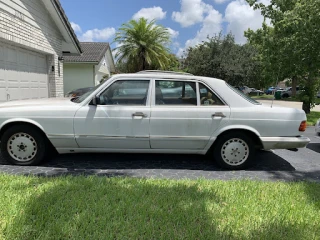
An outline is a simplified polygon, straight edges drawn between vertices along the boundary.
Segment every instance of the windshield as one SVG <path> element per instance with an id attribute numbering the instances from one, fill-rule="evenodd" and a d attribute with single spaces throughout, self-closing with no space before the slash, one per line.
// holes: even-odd
<path id="1" fill-rule="evenodd" d="M 102 81 L 101 83 L 93 88 L 89 91 L 82 95 L 76 98 L 71 99 L 71 101 L 76 103 L 80 103 L 86 99 L 89 95 L 102 85 L 105 81 Z"/>
<path id="2" fill-rule="evenodd" d="M 245 99 L 251 103 L 256 105 L 260 105 L 262 104 L 258 102 L 247 95 L 243 93 L 243 92 L 232 86 L 227 83 L 226 83 L 228 87 L 229 87 L 238 94 Z"/>

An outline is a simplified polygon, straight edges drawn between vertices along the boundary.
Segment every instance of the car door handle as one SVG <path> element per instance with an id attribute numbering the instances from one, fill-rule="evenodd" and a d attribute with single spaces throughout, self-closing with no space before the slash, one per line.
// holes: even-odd
<path id="1" fill-rule="evenodd" d="M 218 117 L 225 118 L 226 116 L 221 112 L 217 112 L 213 114 L 212 115 L 213 119 L 214 117 Z"/>
<path id="2" fill-rule="evenodd" d="M 133 113 L 132 116 L 133 117 L 139 117 L 146 118 L 148 115 L 141 112 L 135 112 L 137 113 Z"/>

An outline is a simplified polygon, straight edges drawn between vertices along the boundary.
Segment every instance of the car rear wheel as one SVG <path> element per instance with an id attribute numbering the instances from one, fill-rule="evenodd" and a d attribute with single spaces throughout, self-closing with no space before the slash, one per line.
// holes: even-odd
<path id="1" fill-rule="evenodd" d="M 283 94 L 282 97 L 284 98 L 288 98 L 290 96 L 287 94 Z"/>
<path id="2" fill-rule="evenodd" d="M 223 168 L 235 170 L 238 170 L 247 168 L 253 160 L 255 155 L 255 148 L 252 140 L 245 133 L 239 132 L 235 132 L 233 133 L 231 132 L 226 134 L 219 137 L 215 143 L 213 150 L 213 154 L 214 158 L 219 165 Z"/>
<path id="3" fill-rule="evenodd" d="M 27 125 L 18 125 L 10 127 L 2 136 L 1 141 L 1 153 L 5 160 L 12 164 L 18 165 L 25 166 L 37 165 L 43 160 L 48 149 L 47 139 L 43 135 L 39 130 L 34 127 Z"/>

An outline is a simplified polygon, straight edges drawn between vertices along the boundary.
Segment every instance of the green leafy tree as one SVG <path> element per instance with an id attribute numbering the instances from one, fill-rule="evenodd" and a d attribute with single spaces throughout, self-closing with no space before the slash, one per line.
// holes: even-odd
<path id="1" fill-rule="evenodd" d="M 305 85 L 305 90 L 300 97 L 303 102 L 303 108 L 306 113 L 310 113 L 310 109 L 314 105 L 320 67 L 320 28 L 318 27 L 320 23 L 320 0 L 272 0 L 270 5 L 265 5 L 255 0 L 247 0 L 248 3 L 261 11 L 264 17 L 271 20 L 272 27 L 264 27 L 254 32 L 248 32 L 247 36 L 250 42 L 256 45 L 260 45 L 260 53 L 265 62 L 269 59 L 271 68 L 271 72 L 275 72 L 276 68 L 280 68 L 282 77 L 287 77 L 292 79 L 293 85 L 297 83 L 297 78 L 300 77 L 301 84 Z M 259 43 L 257 39 L 264 40 Z M 275 59 L 274 63 L 270 59 Z"/>
<path id="2" fill-rule="evenodd" d="M 169 50 L 168 46 L 170 42 L 170 34 L 168 30 L 162 26 L 155 24 L 155 20 L 149 22 L 146 18 L 141 18 L 138 20 L 131 20 L 127 23 L 124 23 L 115 36 L 115 42 L 118 43 L 118 47 L 113 50 L 116 51 L 115 57 L 117 60 L 117 64 L 121 66 L 125 65 L 127 72 L 135 72 L 143 70 L 152 69 L 150 68 L 164 69 L 168 68 L 170 64 Z"/>
<path id="3" fill-rule="evenodd" d="M 235 43 L 234 36 L 230 33 L 224 36 L 220 32 L 220 34 L 208 39 L 203 43 L 188 49 L 186 55 L 185 64 L 189 72 L 198 75 L 212 77 L 226 80 L 228 82 L 233 85 L 249 85 L 253 87 L 260 88 L 263 86 L 263 82 L 260 76 L 261 69 L 255 48 L 249 45 L 240 45 Z"/>

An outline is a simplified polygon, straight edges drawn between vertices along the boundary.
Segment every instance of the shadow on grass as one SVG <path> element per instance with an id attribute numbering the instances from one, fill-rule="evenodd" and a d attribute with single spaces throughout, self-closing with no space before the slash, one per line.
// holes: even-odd
<path id="1" fill-rule="evenodd" d="M 266 224 L 262 226 L 257 222 L 255 227 L 250 225 L 251 232 L 243 228 L 247 223 L 240 221 L 251 215 L 251 211 L 240 213 L 238 217 L 233 218 L 237 214 L 237 206 L 231 206 L 228 199 L 235 196 L 222 196 L 217 194 L 218 190 L 214 188 L 204 189 L 196 182 L 187 184 L 173 181 L 162 184 L 164 182 L 133 179 L 103 178 L 85 178 L 80 179 L 70 178 L 50 178 L 32 179 L 26 186 L 22 184 L 15 186 L 15 191 L 26 191 L 26 187 L 40 189 L 32 194 L 27 201 L 22 203 L 25 207 L 6 227 L 3 233 L 6 239 L 134 239 L 300 239 L 305 239 L 304 231 L 310 230 L 310 223 L 287 224 L 278 220 L 274 224 L 269 214 L 267 220 L 263 218 L 265 211 L 261 208 L 261 218 Z M 312 194 L 312 198 L 319 197 L 319 191 Z M 48 184 L 44 189 L 40 186 L 44 184 Z"/>
<path id="2" fill-rule="evenodd" d="M 181 239 L 187 237 L 191 239 L 222 239 L 228 236 L 217 230 L 217 224 L 214 219 L 210 219 L 205 205 L 208 201 L 214 204 L 221 204 L 225 201 L 214 194 L 208 194 L 201 192 L 196 184 L 189 186 L 179 183 L 174 183 L 169 187 L 137 180 L 95 178 L 94 180 L 89 178 L 76 183 L 76 179 L 62 180 L 64 179 L 46 178 L 47 182 L 53 181 L 53 185 L 44 191 L 31 196 L 26 204 L 21 215 L 15 217 L 12 223 L 5 230 L 4 235 L 9 239 Z M 37 188 L 43 181 L 35 181 L 30 184 Z"/>

